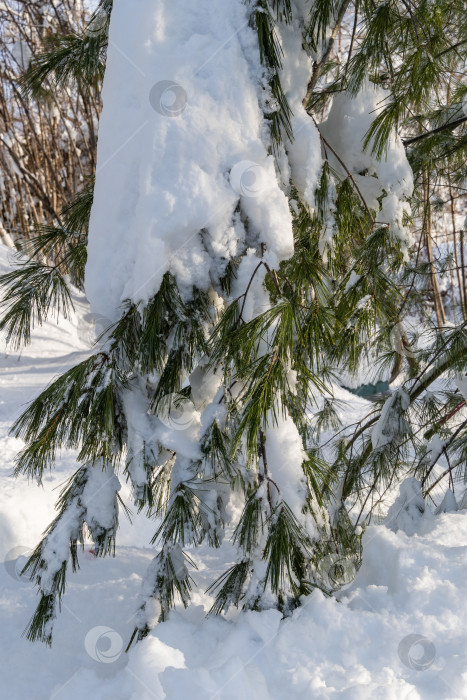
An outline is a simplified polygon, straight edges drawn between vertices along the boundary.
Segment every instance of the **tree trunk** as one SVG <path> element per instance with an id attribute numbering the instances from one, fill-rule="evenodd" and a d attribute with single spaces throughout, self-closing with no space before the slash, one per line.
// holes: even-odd
<path id="1" fill-rule="evenodd" d="M 462 317 L 465 321 L 466 316 L 465 297 L 464 293 L 465 277 L 464 267 L 460 265 L 459 256 L 457 246 L 457 237 L 455 215 L 455 208 L 454 199 L 452 191 L 450 179 L 449 180 L 450 212 L 451 216 L 453 235 L 453 241 L 454 255 L 459 294 Z"/>
<path id="2" fill-rule="evenodd" d="M 428 174 L 426 174 L 425 197 L 424 223 L 423 230 L 425 236 L 428 260 L 430 267 L 430 275 L 436 316 L 438 327 L 444 326 L 446 322 L 446 317 L 441 295 L 435 266 L 434 261 L 432 239 L 432 230 L 430 192 Z"/>

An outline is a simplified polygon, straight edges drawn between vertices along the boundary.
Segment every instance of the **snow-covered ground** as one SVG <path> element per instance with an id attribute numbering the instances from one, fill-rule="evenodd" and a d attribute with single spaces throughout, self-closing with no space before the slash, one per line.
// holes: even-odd
<path id="1" fill-rule="evenodd" d="M 354 582 L 340 596 L 340 602 L 316 592 L 290 618 L 283 620 L 277 611 L 240 613 L 226 619 L 204 617 L 213 599 L 202 592 L 212 580 L 213 569 L 221 573 L 227 567 L 231 553 L 228 543 L 217 551 L 203 549 L 196 558 L 194 603 L 188 610 L 176 609 L 165 624 L 159 625 L 147 639 L 127 653 L 123 652 L 134 626 L 134 614 L 142 577 L 154 553 L 149 543 L 157 525 L 134 513 L 132 526 L 122 515 L 116 558 L 96 559 L 88 547 L 80 559 L 80 571 L 70 575 L 62 612 L 55 625 L 55 642 L 51 650 L 20 637 L 38 601 L 33 588 L 16 573 L 52 518 L 59 487 L 76 470 L 75 454 L 63 453 L 56 470 L 45 478 L 43 488 L 11 476 L 16 452 L 22 443 L 7 435 L 10 426 L 22 409 L 54 376 L 86 356 L 92 336 L 85 299 L 76 298 L 76 315 L 69 320 L 51 321 L 35 331 L 33 343 L 20 354 L 3 353 L 0 358 L 0 553 L 0 618 L 1 698 L 49 700 L 146 700 L 168 698 L 197 700 L 246 698 L 284 700 L 289 698 L 408 699 L 467 699 L 467 599 L 465 586 L 467 554 L 467 510 L 423 518 L 417 534 L 394 533 L 383 525 L 371 525 L 364 534 L 364 562 Z M 6 268 L 5 249 L 1 250 L 0 267 Z M 355 407 L 364 400 L 346 394 Z"/>

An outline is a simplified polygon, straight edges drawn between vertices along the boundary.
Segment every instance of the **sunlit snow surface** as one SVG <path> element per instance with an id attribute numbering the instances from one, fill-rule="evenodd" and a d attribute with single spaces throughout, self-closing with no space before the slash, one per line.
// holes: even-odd
<path id="1" fill-rule="evenodd" d="M 148 544 L 157 526 L 135 514 L 132 527 L 122 515 L 116 559 L 96 559 L 88 547 L 80 558 L 80 572 L 70 575 L 62 612 L 55 625 L 55 643 L 51 650 L 20 637 L 38 601 L 30 584 L 18 578 L 11 560 L 33 547 L 52 518 L 59 487 L 77 468 L 73 453 L 65 453 L 58 461 L 56 471 L 46 477 L 42 489 L 22 478 L 11 478 L 14 456 L 22 443 L 8 436 L 8 428 L 24 406 L 57 374 L 86 356 L 92 336 L 85 300 L 75 298 L 77 314 L 69 321 L 49 322 L 37 330 L 32 345 L 19 354 L 2 354 L 0 361 L 0 557 L 11 561 L 0 567 L 1 698 L 49 700 L 146 700 L 168 698 L 197 700 L 246 698 L 284 700 L 289 698 L 410 699 L 467 698 L 467 599 L 465 586 L 467 554 L 467 510 L 423 518 L 415 536 L 392 532 L 383 525 L 371 526 L 364 536 L 364 562 L 355 582 L 335 600 L 316 592 L 286 621 L 275 611 L 231 615 L 230 620 L 204 617 L 213 599 L 202 592 L 232 561 L 228 542 L 219 550 L 200 549 L 195 558 L 198 568 L 192 606 L 188 610 L 178 609 L 145 640 L 126 655 L 123 650 L 131 634 L 141 579 L 154 553 Z M 344 392 L 349 401 L 345 419 L 361 413 L 364 401 Z M 7 255 L 4 247 L 0 252 L 0 267 L 5 270 Z"/>

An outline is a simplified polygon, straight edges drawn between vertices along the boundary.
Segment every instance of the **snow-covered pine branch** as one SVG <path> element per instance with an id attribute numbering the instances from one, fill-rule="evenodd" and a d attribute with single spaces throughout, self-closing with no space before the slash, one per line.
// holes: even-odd
<path id="1" fill-rule="evenodd" d="M 106 37 L 110 3 L 103 3 L 104 21 L 97 28 L 96 52 L 79 59 L 69 50 L 59 76 L 79 76 L 107 48 L 95 187 L 88 235 L 85 289 L 101 330 L 98 353 L 54 382 L 16 423 L 16 431 L 29 442 L 18 461 L 18 470 L 40 476 L 62 446 L 79 447 L 86 474 L 123 472 L 130 482 L 137 507 L 158 518 L 153 539 L 158 551 L 144 578 L 133 638 L 142 639 L 179 599 L 185 606 L 190 602 L 192 554 L 202 542 L 218 548 L 225 534 L 233 538 L 236 558 L 231 568 L 211 584 L 217 595 L 212 612 L 220 612 L 232 604 L 257 609 L 274 606 L 286 613 L 317 585 L 327 591 L 341 584 L 322 567 L 347 559 L 356 566 L 362 543 L 347 510 L 365 488 L 374 491 L 396 478 L 409 434 L 404 414 L 413 395 L 400 389 L 350 440 L 337 443 L 337 460 L 327 465 L 312 442 L 307 412 L 336 366 L 354 369 L 373 342 L 388 348 L 387 328 L 399 322 L 400 298 L 397 282 L 408 256 L 412 176 L 404 149 L 384 104 L 395 95 L 371 84 L 357 61 L 321 122 L 312 112 L 309 84 L 325 68 L 330 42 L 345 6 L 301 0 L 213 1 L 116 0 Z M 43 594 L 31 632 L 49 642 L 55 603 L 48 597 L 63 594 L 67 556 L 49 552 L 46 541 L 40 545 L 37 581 Z M 79 495 L 69 491 L 50 533 L 58 531 L 73 506 L 81 509 L 65 534 L 74 551 L 85 522 L 98 542 L 115 534 L 117 499 L 101 513 L 114 515 L 105 526 Z M 235 489 L 243 507 L 236 511 L 227 507 Z M 53 590 L 41 583 L 48 570 L 56 577 Z M 372 444 L 369 430 L 379 419 Z"/>

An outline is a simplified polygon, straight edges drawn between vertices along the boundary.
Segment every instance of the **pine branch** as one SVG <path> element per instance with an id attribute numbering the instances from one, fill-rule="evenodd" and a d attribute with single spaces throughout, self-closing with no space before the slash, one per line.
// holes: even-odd
<path id="1" fill-rule="evenodd" d="M 406 147 L 430 137 L 435 134 L 442 132 L 446 130 L 451 130 L 455 129 L 459 126 L 467 121 L 467 116 L 466 116 L 440 126 L 436 128 L 414 137 L 403 139 L 403 143 Z"/>
<path id="2" fill-rule="evenodd" d="M 336 11 L 334 2 L 322 1 L 316 2 L 311 14 L 310 26 L 308 31 L 312 38 L 312 44 L 316 51 L 318 43 L 318 39 L 324 40 L 326 37 L 326 44 L 319 60 L 313 62 L 313 71 L 307 86 L 306 94 L 303 100 L 304 107 L 308 111 L 312 97 L 319 80 L 332 52 L 337 34 L 340 30 L 345 15 L 350 4 L 350 0 L 343 0 Z M 330 33 L 326 31 L 332 23 L 332 29 Z"/>

